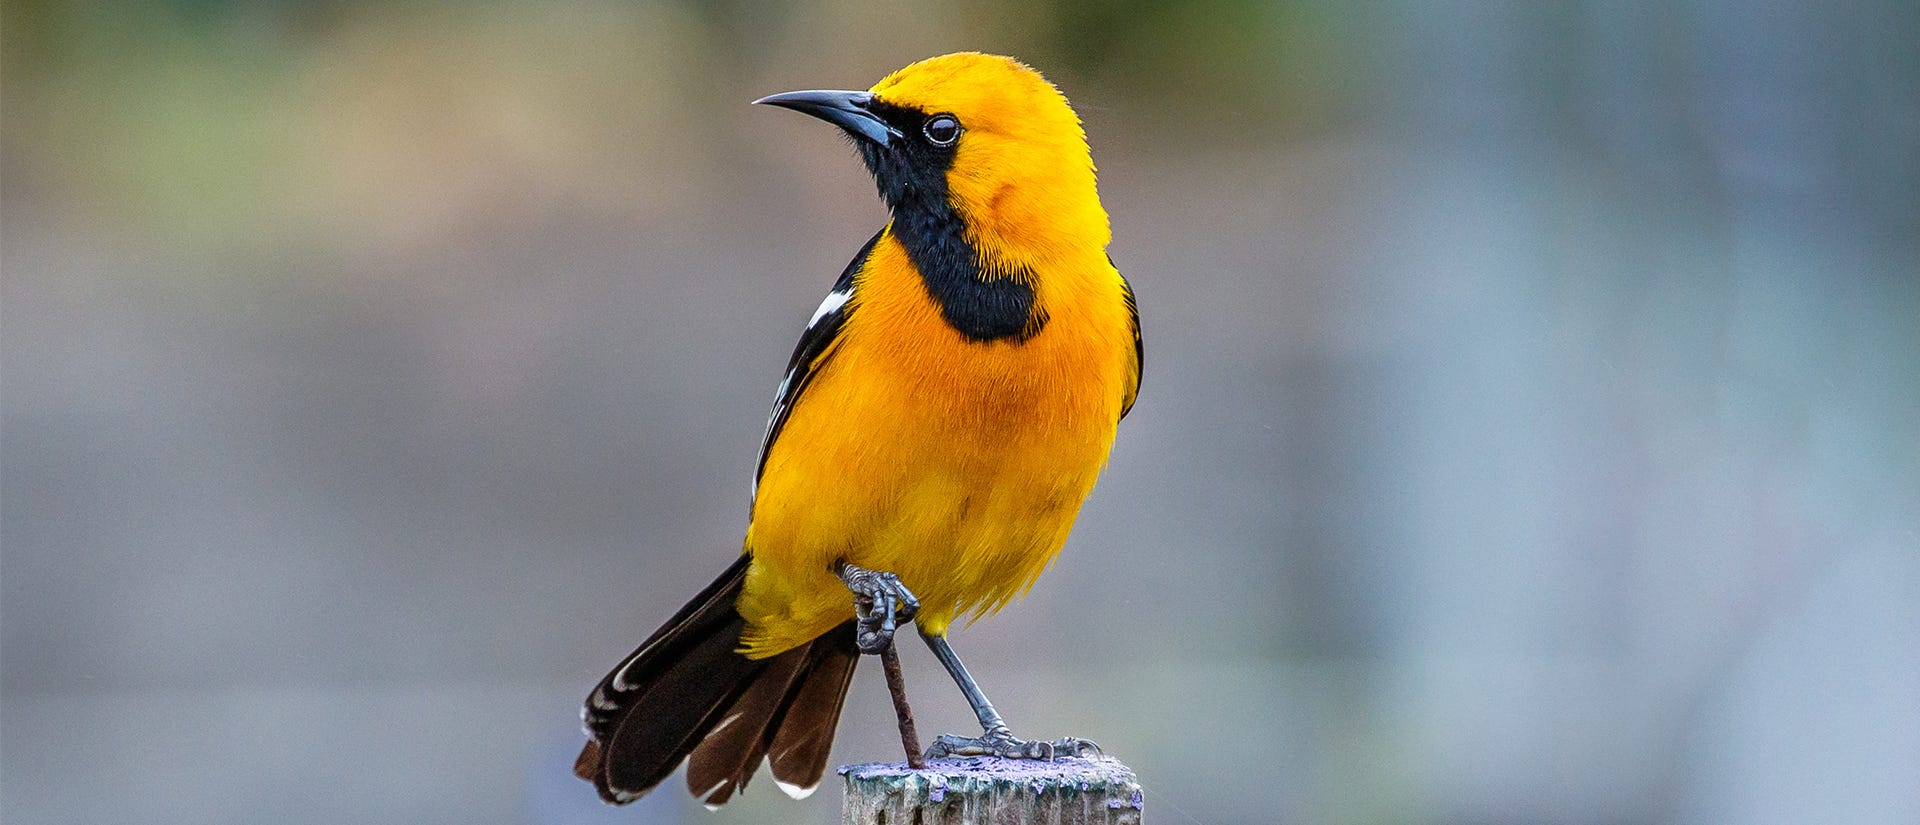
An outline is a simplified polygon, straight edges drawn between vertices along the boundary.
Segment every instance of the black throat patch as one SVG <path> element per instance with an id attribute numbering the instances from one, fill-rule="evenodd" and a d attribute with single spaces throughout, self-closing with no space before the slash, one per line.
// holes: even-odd
<path id="1" fill-rule="evenodd" d="M 983 343 L 1004 340 L 1023 341 L 1038 333 L 1048 320 L 1045 311 L 1035 305 L 1034 272 L 986 259 L 965 239 L 965 221 L 951 204 L 945 175 L 954 161 L 953 147 L 937 147 L 923 136 L 922 125 L 929 114 L 874 101 L 868 108 L 897 128 L 905 136 L 885 147 L 863 139 L 856 141 L 893 216 L 893 234 L 902 244 L 948 324 L 971 341 Z"/>

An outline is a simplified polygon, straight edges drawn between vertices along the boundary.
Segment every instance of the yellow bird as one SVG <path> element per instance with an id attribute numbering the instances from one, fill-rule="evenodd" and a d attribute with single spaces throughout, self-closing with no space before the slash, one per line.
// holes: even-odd
<path id="1" fill-rule="evenodd" d="M 653 788 L 687 758 L 689 789 L 712 806 L 741 789 L 764 758 L 780 787 L 799 797 L 818 785 L 857 657 L 889 650 L 896 625 L 911 620 L 970 701 L 984 731 L 980 737 L 941 736 L 927 754 L 1040 758 L 1090 747 L 1086 740 L 1028 741 L 1016 739 L 951 650 L 945 636 L 956 617 L 988 615 L 1028 589 L 1059 551 L 1138 392 L 1143 354 L 1135 296 L 1104 250 L 1111 238 L 1083 128 L 1064 96 L 1037 72 L 1011 58 L 961 52 L 914 63 L 864 91 L 796 91 L 755 101 L 812 114 L 846 131 L 875 179 L 892 219 L 858 252 L 811 318 L 777 392 L 759 459 L 742 557 L 600 681 L 583 710 L 589 740 L 574 767 L 609 803 L 628 803 Z"/>

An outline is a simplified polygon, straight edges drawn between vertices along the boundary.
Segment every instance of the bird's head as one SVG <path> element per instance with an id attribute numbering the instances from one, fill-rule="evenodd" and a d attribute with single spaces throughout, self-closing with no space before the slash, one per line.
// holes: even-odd
<path id="1" fill-rule="evenodd" d="M 802 91 L 775 95 L 756 101 L 802 111 L 839 126 L 855 141 L 897 223 L 955 220 L 974 248 L 1005 263 L 1030 266 L 1066 250 L 1102 249 L 1111 237 L 1107 217 L 1099 203 L 1093 166 L 1082 125 L 1063 95 L 1037 72 L 1012 58 L 966 52 L 927 59 L 900 69 L 865 91 Z"/>

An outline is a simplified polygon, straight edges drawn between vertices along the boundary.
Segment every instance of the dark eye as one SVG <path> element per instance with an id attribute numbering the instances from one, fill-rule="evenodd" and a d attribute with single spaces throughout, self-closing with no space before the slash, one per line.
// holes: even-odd
<path id="1" fill-rule="evenodd" d="M 951 115 L 945 114 L 940 114 L 929 118 L 923 126 L 923 133 L 930 142 L 937 146 L 943 147 L 952 145 L 957 139 L 961 131 L 960 125 L 957 119 Z"/>

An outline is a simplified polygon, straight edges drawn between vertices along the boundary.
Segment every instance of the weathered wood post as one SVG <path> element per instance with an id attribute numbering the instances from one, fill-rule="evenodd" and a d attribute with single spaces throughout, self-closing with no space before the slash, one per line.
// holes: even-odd
<path id="1" fill-rule="evenodd" d="M 903 763 L 880 763 L 846 766 L 839 769 L 846 782 L 842 819 L 843 825 L 1084 825 L 1140 825 L 1143 812 L 1143 792 L 1130 768 L 1110 757 L 1080 758 L 1063 757 L 1052 761 L 974 757 L 931 760 L 925 769 L 914 770 Z"/>

